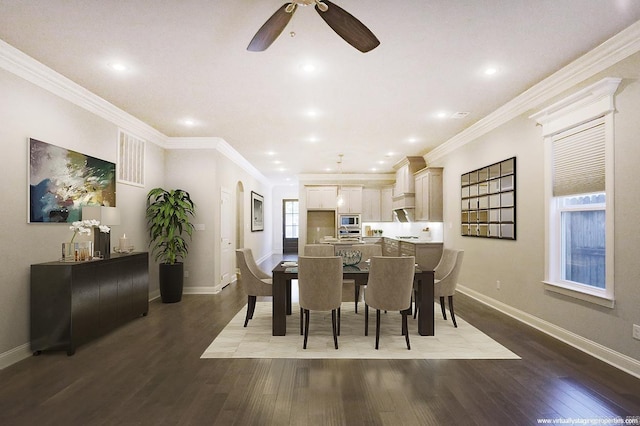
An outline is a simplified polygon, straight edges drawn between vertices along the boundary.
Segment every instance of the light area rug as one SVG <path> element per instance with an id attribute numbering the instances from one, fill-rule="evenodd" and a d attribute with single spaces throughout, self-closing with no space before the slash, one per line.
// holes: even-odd
<path id="1" fill-rule="evenodd" d="M 287 316 L 287 336 L 272 336 L 272 306 L 270 302 L 258 302 L 254 314 L 247 327 L 243 327 L 246 307 L 237 314 L 202 354 L 201 358 L 275 358 L 316 359 L 520 359 L 518 356 L 456 315 L 458 327 L 454 328 L 451 320 L 444 321 L 440 313 L 440 306 L 436 304 L 435 336 L 420 336 L 417 331 L 417 321 L 410 317 L 408 321 L 410 336 L 411 350 L 407 350 L 404 336 L 401 335 L 401 315 L 397 312 L 381 313 L 380 349 L 375 351 L 375 310 L 369 309 L 369 336 L 364 336 L 364 304 L 360 303 L 357 315 L 352 302 L 343 302 L 341 310 L 341 333 L 338 337 L 339 349 L 334 348 L 330 312 L 311 312 L 307 349 L 302 349 L 303 337 L 300 333 L 300 316 L 298 303 L 293 303 L 291 316 Z"/>

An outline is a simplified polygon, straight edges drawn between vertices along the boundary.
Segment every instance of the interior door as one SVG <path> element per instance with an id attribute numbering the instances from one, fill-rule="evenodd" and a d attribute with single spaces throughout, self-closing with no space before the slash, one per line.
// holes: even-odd
<path id="1" fill-rule="evenodd" d="M 284 199 L 283 202 L 283 254 L 294 253 L 298 253 L 299 218 L 299 204 L 297 199 Z"/>
<path id="2" fill-rule="evenodd" d="M 221 188 L 220 229 L 220 288 L 228 285 L 231 281 L 234 261 L 233 239 L 233 231 L 236 227 L 232 223 L 232 211 L 231 194 L 228 190 Z"/>

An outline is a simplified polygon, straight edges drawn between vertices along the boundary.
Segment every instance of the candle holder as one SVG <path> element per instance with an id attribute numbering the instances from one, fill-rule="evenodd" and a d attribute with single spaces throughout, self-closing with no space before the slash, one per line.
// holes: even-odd
<path id="1" fill-rule="evenodd" d="M 128 247 L 122 248 L 118 247 L 114 247 L 113 250 L 116 253 L 123 254 L 127 254 L 133 252 L 134 248 L 134 246 L 130 246 Z"/>

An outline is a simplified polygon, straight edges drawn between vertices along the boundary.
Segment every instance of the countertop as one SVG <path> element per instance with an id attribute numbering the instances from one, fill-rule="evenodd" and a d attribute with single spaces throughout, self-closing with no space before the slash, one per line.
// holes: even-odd
<path id="1" fill-rule="evenodd" d="M 418 238 L 413 238 L 409 239 L 405 238 L 399 238 L 395 236 L 384 236 L 384 238 L 388 238 L 393 240 L 398 241 L 416 244 L 443 244 L 443 241 L 437 241 Z"/>
<path id="2" fill-rule="evenodd" d="M 396 241 L 400 241 L 415 244 L 428 244 L 441 245 L 444 243 L 441 241 L 437 241 L 422 239 L 408 239 L 393 237 L 385 236 L 380 237 L 363 237 L 363 239 L 386 238 Z M 365 241 L 342 241 L 338 240 L 336 241 L 323 241 L 322 243 L 326 244 L 339 245 L 350 245 L 361 244 Z"/>

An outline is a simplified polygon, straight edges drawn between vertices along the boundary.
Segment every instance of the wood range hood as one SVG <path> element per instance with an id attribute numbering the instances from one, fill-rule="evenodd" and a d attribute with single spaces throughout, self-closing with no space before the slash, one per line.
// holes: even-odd
<path id="1" fill-rule="evenodd" d="M 396 171 L 396 181 L 393 194 L 392 205 L 395 220 L 399 222 L 412 222 L 414 219 L 415 205 L 415 181 L 414 174 L 426 167 L 426 163 L 423 157 L 419 156 L 411 156 L 404 158 L 393 166 Z"/>

